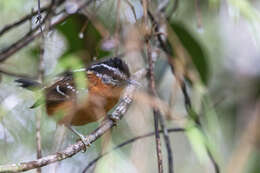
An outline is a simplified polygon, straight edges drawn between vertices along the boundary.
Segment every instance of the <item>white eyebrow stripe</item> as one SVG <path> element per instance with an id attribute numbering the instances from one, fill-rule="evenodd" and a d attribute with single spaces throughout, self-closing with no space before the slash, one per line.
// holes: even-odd
<path id="1" fill-rule="evenodd" d="M 97 67 L 102 66 L 110 70 L 114 71 L 118 71 L 120 74 L 119 70 L 113 67 L 109 66 L 105 64 L 95 64 L 97 65 L 93 65 L 92 68 L 93 68 Z"/>
<path id="2" fill-rule="evenodd" d="M 102 66 L 108 69 L 109 70 L 113 71 L 114 73 L 115 71 L 115 75 L 116 74 L 123 78 L 126 78 L 126 76 L 116 68 L 109 66 L 105 64 L 96 64 L 98 65 L 94 65 L 90 68 L 94 68 L 97 67 Z"/>
<path id="3" fill-rule="evenodd" d="M 66 97 L 67 97 L 69 96 L 60 90 L 60 86 L 58 84 L 56 87 L 56 91 L 60 94 Z"/>
<path id="4" fill-rule="evenodd" d="M 83 68 L 79 69 L 73 70 L 73 72 L 81 72 L 86 71 L 86 68 Z"/>

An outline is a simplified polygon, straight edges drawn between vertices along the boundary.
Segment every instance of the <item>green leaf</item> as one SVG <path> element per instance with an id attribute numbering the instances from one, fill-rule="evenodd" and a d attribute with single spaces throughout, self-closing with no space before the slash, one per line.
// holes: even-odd
<path id="1" fill-rule="evenodd" d="M 79 34 L 81 29 L 82 28 L 84 23 L 87 19 L 85 16 L 81 15 L 77 15 L 75 14 L 70 17 L 63 23 L 57 26 L 58 31 L 59 31 L 64 35 L 67 40 L 68 45 L 68 49 L 66 53 L 65 54 L 73 53 L 78 51 L 84 49 L 84 40 L 79 38 Z"/>
<path id="2" fill-rule="evenodd" d="M 37 108 L 38 107 L 44 104 L 45 104 L 45 96 L 43 92 L 43 90 L 36 90 L 35 94 L 35 98 L 37 98 L 35 102 L 30 108 L 31 109 Z"/>
<path id="3" fill-rule="evenodd" d="M 190 121 L 187 128 L 186 129 L 186 134 L 189 139 L 190 142 L 193 149 L 197 156 L 200 161 L 201 162 L 205 162 L 207 159 L 207 152 L 206 147 L 207 143 L 205 137 L 199 128 L 195 126 L 193 121 Z"/>
<path id="4" fill-rule="evenodd" d="M 80 60 L 79 56 L 78 56 L 75 54 L 68 54 L 64 56 L 58 63 L 57 68 L 62 70 L 59 71 L 74 70 L 79 69 L 84 67 L 84 65 L 82 61 Z"/>
<path id="5" fill-rule="evenodd" d="M 62 71 L 75 70 L 80 69 L 85 67 L 85 66 L 78 56 L 74 54 L 69 54 L 66 56 L 64 56 L 64 58 L 60 60 L 57 66 L 57 71 Z M 87 86 L 87 80 L 86 73 L 83 71 L 79 71 L 74 73 L 73 72 L 73 77 L 75 84 L 76 88 L 80 93 L 78 99 L 85 99 L 83 98 L 87 95 L 85 94 L 83 94 L 79 91 L 83 91 L 86 90 Z"/>
<path id="6" fill-rule="evenodd" d="M 206 53 L 205 52 L 203 48 L 200 44 L 192 35 L 182 24 L 174 22 L 171 22 L 171 25 L 170 25 L 174 31 L 177 35 L 182 44 L 189 54 L 190 54 L 192 61 L 196 68 L 199 73 L 200 77 L 202 81 L 205 85 L 208 83 L 209 75 L 209 71 Z"/>
<path id="7" fill-rule="evenodd" d="M 108 52 L 104 51 L 100 49 L 100 45 L 102 40 L 102 36 L 99 32 L 91 22 L 91 21 L 86 18 L 86 16 L 79 14 L 75 14 L 70 17 L 63 23 L 57 26 L 57 30 L 59 31 L 63 34 L 67 41 L 68 46 L 68 50 L 65 52 L 64 56 L 69 55 L 67 54 L 77 53 L 81 55 L 80 58 L 83 58 L 85 63 L 86 63 L 91 60 L 91 58 L 95 57 L 99 57 L 100 58 L 108 55 Z"/>

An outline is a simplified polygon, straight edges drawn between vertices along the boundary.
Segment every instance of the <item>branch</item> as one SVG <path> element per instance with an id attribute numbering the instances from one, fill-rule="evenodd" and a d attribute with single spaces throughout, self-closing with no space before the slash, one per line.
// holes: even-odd
<path id="1" fill-rule="evenodd" d="M 17 74 L 19 73 L 10 72 L 0 68 L 0 73 L 1 73 L 8 76 L 22 78 L 30 78 L 28 79 L 34 78 L 26 74 L 19 74 L 21 73 Z"/>
<path id="2" fill-rule="evenodd" d="M 42 153 L 41 140 L 40 127 L 41 129 L 41 121 L 42 109 L 40 109 L 40 111 L 36 116 L 36 145 L 37 151 L 36 149 L 37 153 L 37 159 L 40 159 L 42 157 Z M 41 167 L 37 168 L 37 173 L 41 173 L 41 168 L 39 168 Z"/>
<path id="3" fill-rule="evenodd" d="M 29 20 L 34 16 L 38 14 L 38 10 L 34 11 L 32 13 L 25 16 L 13 23 L 5 25 L 0 31 L 0 37 L 7 32 L 12 29 L 22 24 L 28 20 Z M 47 6 L 40 8 L 40 13 L 42 13 L 46 11 L 50 6 L 51 5 L 47 5 Z M 59 6 L 61 4 L 65 1 L 63 0 L 59 0 L 58 3 Z"/>
<path id="4" fill-rule="evenodd" d="M 17 164 L 4 165 L 0 166 L 0 172 L 18 172 L 25 171 L 45 166 L 55 162 L 63 160 L 73 156 L 82 150 L 85 149 L 85 146 L 81 140 L 76 143 L 67 147 L 67 148 L 62 151 L 56 153 L 51 155 L 46 156 L 36 160 L 26 162 L 22 162 Z M 85 141 L 89 141 L 91 143 L 95 142 L 98 138 L 99 138 L 106 132 L 116 125 L 116 122 L 122 118 L 128 109 L 133 100 L 133 96 L 134 92 L 137 87 L 136 85 L 131 85 L 131 84 L 126 87 L 126 88 L 123 95 L 114 111 L 109 116 L 109 118 L 104 121 L 97 129 L 87 136 L 85 137 Z M 145 70 L 143 69 L 135 73 L 133 77 L 134 80 L 138 80 L 144 76 L 145 74 Z"/>
<path id="5" fill-rule="evenodd" d="M 168 48 L 163 39 L 161 34 L 158 34 L 157 37 L 159 44 L 162 49 L 167 55 L 168 62 L 171 68 L 173 74 L 180 83 L 182 92 L 184 97 L 184 102 L 186 111 L 189 115 L 194 114 L 196 115 L 190 118 L 195 122 L 197 126 L 202 132 L 205 136 L 205 133 L 202 127 L 199 117 L 193 110 L 194 110 L 192 107 L 190 96 L 188 95 L 186 83 L 185 82 L 183 76 L 175 75 L 174 67 L 172 62 L 171 59 L 171 52 Z M 210 159 L 214 167 L 215 171 L 215 173 L 220 173 L 220 169 L 210 150 L 208 145 L 205 145 L 205 147 L 207 151 L 208 156 Z M 155 31 L 158 32 L 160 27 L 158 22 L 157 22 L 155 18 L 150 11 L 148 11 L 148 15 L 151 21 L 155 27 Z"/>
<path id="6" fill-rule="evenodd" d="M 168 160 L 168 173 L 174 173 L 174 169 L 173 154 L 171 147 L 170 139 L 168 133 L 169 131 L 166 127 L 165 129 L 165 125 L 164 120 L 162 115 L 160 115 L 159 118 L 160 126 L 162 130 L 164 139 L 167 152 Z"/>
<path id="7" fill-rule="evenodd" d="M 11 24 L 8 24 L 3 27 L 0 31 L 0 36 L 1 36 L 10 30 L 20 25 L 21 24 L 22 24 L 28 20 L 29 20 L 39 12 L 37 11 L 33 11 L 32 14 L 27 15 L 23 17 L 17 21 Z M 46 11 L 49 7 L 49 6 L 50 5 L 46 6 L 40 9 L 40 11 L 41 13 Z"/>
<path id="8" fill-rule="evenodd" d="M 42 106 L 41 108 L 36 116 L 36 137 L 37 155 L 37 159 L 40 159 L 42 156 L 41 137 L 41 132 L 40 134 L 41 124 L 41 118 L 43 114 L 42 113 L 43 111 Z M 44 51 L 45 38 L 43 34 L 42 28 L 41 27 L 41 32 L 42 36 L 41 41 L 39 46 L 40 48 L 39 60 L 38 71 L 38 79 L 40 83 L 43 83 L 44 79 Z M 42 15 L 40 13 L 40 0 L 38 0 L 38 15 Z M 37 168 L 37 173 L 41 173 L 41 168 Z M 40 18 L 39 20 L 41 20 Z"/>
<path id="9" fill-rule="evenodd" d="M 153 107 L 154 120 L 155 136 L 156 146 L 158 170 L 159 173 L 163 173 L 163 165 L 162 154 L 160 137 L 159 132 L 159 126 L 158 122 L 159 120 L 159 116 L 161 116 L 159 110 Z M 155 84 L 154 67 L 154 61 L 152 60 L 151 53 L 151 48 L 149 42 L 149 40 L 148 39 L 146 43 L 147 49 L 147 53 L 149 65 L 148 72 L 149 85 L 150 91 L 153 96 L 157 96 L 157 93 L 155 88 Z"/>
<path id="10" fill-rule="evenodd" d="M 202 29 L 202 20 L 201 13 L 200 4 L 201 4 L 199 0 L 196 0 L 194 1 L 195 5 L 195 9 L 197 21 L 197 27 L 198 29 Z"/>
<path id="11" fill-rule="evenodd" d="M 174 4 L 172 5 L 170 10 L 168 11 L 171 11 L 167 14 L 166 19 L 169 20 L 171 19 L 173 13 L 176 12 L 179 5 L 179 0 L 174 0 Z M 165 11 L 160 11 L 163 12 Z"/>
<path id="12" fill-rule="evenodd" d="M 18 51 L 22 48 L 26 46 L 30 43 L 35 39 L 41 35 L 41 30 L 40 32 L 39 24 L 36 28 L 17 41 L 2 51 L 0 53 L 0 62 L 2 62 Z M 58 20 L 51 22 L 51 23 L 49 28 L 44 28 L 43 31 L 44 31 L 47 29 L 52 29 L 57 25 L 63 22 L 73 14 L 66 14 L 64 9 L 61 15 L 60 15 Z M 91 3 L 94 0 L 89 0 L 85 2 L 78 5 L 80 6 L 76 12 L 80 11 L 82 9 Z M 48 17 L 46 16 L 44 19 L 46 19 Z M 43 24 L 45 20 L 42 21 Z"/>
<path id="13" fill-rule="evenodd" d="M 0 54 L 0 62 L 1 62 L 5 60 L 12 55 L 17 52 L 17 51 L 25 46 L 35 39 L 36 38 L 32 36 L 34 35 L 38 36 L 39 35 L 39 31 L 42 35 L 43 31 L 41 28 L 42 26 L 49 17 L 50 13 L 51 15 L 52 8 L 54 5 L 54 1 L 52 1 L 47 10 L 47 14 L 43 20 L 39 22 L 39 25 L 37 27 L 32 30 L 31 30 L 23 37 L 3 50 Z M 40 32 L 39 30 L 40 28 Z"/>
<path id="14" fill-rule="evenodd" d="M 139 136 L 132 138 L 118 145 L 109 151 L 106 152 L 100 155 L 94 159 L 86 166 L 82 172 L 83 173 L 84 173 L 94 164 L 99 160 L 108 154 L 109 154 L 113 151 L 121 148 L 125 146 L 126 145 L 130 144 L 137 141 L 138 140 L 148 137 L 155 135 L 155 132 L 152 132 Z M 183 132 L 186 130 L 182 128 L 168 128 L 170 129 L 166 129 L 169 133 L 176 132 Z M 160 130 L 159 133 L 163 133 L 163 130 Z"/>

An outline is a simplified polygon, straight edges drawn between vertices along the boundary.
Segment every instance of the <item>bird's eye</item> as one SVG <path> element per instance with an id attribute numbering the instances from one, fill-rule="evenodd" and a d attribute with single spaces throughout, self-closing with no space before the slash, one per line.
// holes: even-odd
<path id="1" fill-rule="evenodd" d="M 123 66 L 122 62 L 123 61 L 118 59 L 116 62 L 117 63 L 117 67 L 120 68 Z"/>

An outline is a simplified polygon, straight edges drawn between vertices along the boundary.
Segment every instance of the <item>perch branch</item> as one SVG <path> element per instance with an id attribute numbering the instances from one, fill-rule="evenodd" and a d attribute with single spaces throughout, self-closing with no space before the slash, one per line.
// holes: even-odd
<path id="1" fill-rule="evenodd" d="M 65 149 L 64 150 L 51 155 L 46 156 L 36 160 L 26 162 L 22 162 L 17 164 L 4 165 L 0 165 L 0 172 L 17 172 L 26 171 L 37 168 L 45 166 L 55 162 L 63 160 L 73 156 L 85 148 L 85 146 L 82 141 L 78 141 L 78 142 L 74 144 L 69 146 Z M 131 103 L 132 103 L 133 97 L 134 92 L 137 87 L 136 85 L 131 85 L 131 84 L 126 87 L 126 88 L 123 95 L 114 111 L 109 116 L 109 118 L 104 121 L 97 129 L 87 136 L 86 135 L 85 140 L 91 143 L 95 142 L 95 141 L 114 126 L 115 126 L 117 121 L 123 117 Z M 138 71 L 134 74 L 133 79 L 138 80 L 144 76 L 146 71 L 146 70 L 143 69 Z"/>

